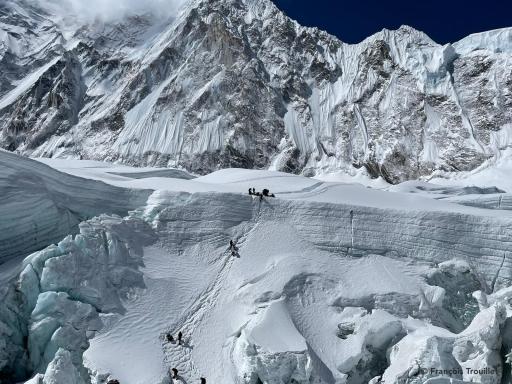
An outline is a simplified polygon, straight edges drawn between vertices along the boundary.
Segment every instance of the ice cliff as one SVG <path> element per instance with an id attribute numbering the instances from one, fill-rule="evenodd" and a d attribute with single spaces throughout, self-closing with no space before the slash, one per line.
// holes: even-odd
<path id="1" fill-rule="evenodd" d="M 0 150 L 0 218 L 0 264 L 10 259 L 25 255 L 60 240 L 66 235 L 77 231 L 79 222 L 103 213 L 111 213 L 126 215 L 128 211 L 144 204 L 150 192 L 142 190 L 134 191 L 114 187 L 101 182 L 71 176 L 57 171 L 43 164 Z"/>

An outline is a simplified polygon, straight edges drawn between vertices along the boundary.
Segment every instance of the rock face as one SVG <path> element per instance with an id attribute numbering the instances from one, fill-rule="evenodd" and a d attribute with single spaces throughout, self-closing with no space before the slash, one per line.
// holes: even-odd
<path id="1" fill-rule="evenodd" d="M 176 18 L 163 22 L 150 15 L 131 16 L 116 23 L 87 25 L 65 30 L 46 13 L 25 2 L 8 2 L 0 7 L 0 147 L 23 154 L 50 157 L 65 157 L 119 160 L 136 165 L 153 164 L 183 167 L 200 174 L 225 167 L 268 168 L 309 175 L 324 171 L 365 167 L 370 174 L 395 182 L 428 174 L 435 170 L 471 170 L 509 144 L 512 115 L 511 28 L 474 35 L 451 45 L 440 46 L 423 33 L 406 26 L 394 31 L 384 30 L 352 46 L 316 29 L 304 28 L 281 13 L 269 0 L 190 0 Z"/>

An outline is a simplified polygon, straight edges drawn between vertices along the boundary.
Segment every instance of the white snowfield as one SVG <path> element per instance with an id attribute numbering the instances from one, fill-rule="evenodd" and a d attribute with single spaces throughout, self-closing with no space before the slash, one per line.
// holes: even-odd
<path id="1" fill-rule="evenodd" d="M 488 207 L 479 202 L 491 195 L 509 196 L 497 189 L 469 188 L 414 182 L 394 187 L 383 185 L 376 189 L 357 184 L 323 181 L 277 172 L 228 169 L 198 178 L 179 170 L 141 169 L 90 161 L 41 160 L 55 169 L 10 155 L 35 170 L 60 175 L 61 180 L 79 180 L 95 188 L 114 188 L 112 200 L 96 197 L 107 210 L 126 201 L 119 191 L 138 196 L 136 191 L 154 190 L 148 199 L 126 216 L 103 215 L 79 224 L 78 233 L 27 257 L 18 268 L 1 276 L 6 286 L 0 310 L 0 346 L 0 369 L 23 381 L 34 383 L 105 383 L 111 377 L 123 384 L 170 383 L 169 370 L 174 367 L 180 372 L 174 383 L 199 383 L 202 376 L 210 383 L 237 384 L 376 383 L 381 378 L 387 383 L 507 383 L 511 375 L 506 355 L 512 351 L 511 263 L 510 256 L 512 212 L 505 207 Z M 267 187 L 277 198 L 251 197 L 247 190 L 252 187 L 259 191 Z M 167 332 L 176 338 L 180 330 L 184 336 L 183 346 L 165 341 Z M 237 244 L 233 255 L 228 246 L 231 239 Z M 16 317 L 5 308 L 17 307 Z M 24 336 L 29 353 L 23 353 Z M 454 198 L 473 200 L 471 205 Z"/>

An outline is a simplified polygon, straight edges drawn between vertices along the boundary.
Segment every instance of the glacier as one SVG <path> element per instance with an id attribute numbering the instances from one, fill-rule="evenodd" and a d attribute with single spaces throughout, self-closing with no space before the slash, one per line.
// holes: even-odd
<path id="1" fill-rule="evenodd" d="M 373 383 L 378 381 L 414 383 L 442 381 L 500 383 L 510 379 L 510 286 L 511 274 L 509 252 L 512 213 L 507 208 L 465 203 L 453 198 L 487 199 L 491 195 L 509 196 L 497 188 L 470 188 L 459 185 L 443 186 L 422 182 L 369 187 L 353 183 L 325 181 L 280 172 L 228 169 L 195 178 L 181 172 L 147 168 L 140 169 L 109 163 L 41 159 L 37 162 L 17 157 L 33 169 L 60 175 L 60 180 L 71 179 L 132 193 L 151 191 L 149 197 L 125 215 L 102 214 L 79 223 L 77 231 L 21 260 L 17 257 L 2 265 L 3 298 L 0 310 L 0 371 L 9 382 L 52 383 L 104 383 L 112 377 L 129 384 L 169 383 L 168 369 L 176 367 L 184 382 L 193 382 L 204 376 L 209 382 L 238 383 Z M 278 197 L 261 201 L 246 194 L 249 187 L 268 187 Z M 165 334 L 184 332 L 184 346 L 166 342 Z M 230 238 L 236 242 L 240 257 L 232 257 L 228 249 Z"/>

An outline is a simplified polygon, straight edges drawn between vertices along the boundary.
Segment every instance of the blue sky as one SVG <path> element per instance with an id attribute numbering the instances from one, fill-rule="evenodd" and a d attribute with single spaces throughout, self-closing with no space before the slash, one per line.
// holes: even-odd
<path id="1" fill-rule="evenodd" d="M 454 42 L 472 33 L 493 29 L 512 26 L 512 0 L 470 0 L 466 1 L 454 0 L 354 0 L 273 0 L 276 5 L 292 18 L 307 26 L 315 26 L 337 36 L 343 41 L 349 43 L 356 43 L 368 36 L 384 28 L 395 29 L 404 23 L 425 32 L 438 43 Z"/>

